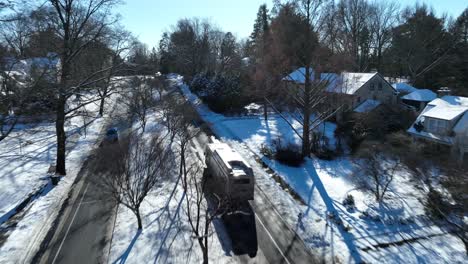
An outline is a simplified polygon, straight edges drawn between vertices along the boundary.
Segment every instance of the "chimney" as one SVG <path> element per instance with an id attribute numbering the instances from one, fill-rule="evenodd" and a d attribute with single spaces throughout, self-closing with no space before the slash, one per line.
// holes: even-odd
<path id="1" fill-rule="evenodd" d="M 451 90 L 447 87 L 442 87 L 438 90 L 437 91 L 438 98 L 440 98 L 444 96 L 451 95 Z"/>

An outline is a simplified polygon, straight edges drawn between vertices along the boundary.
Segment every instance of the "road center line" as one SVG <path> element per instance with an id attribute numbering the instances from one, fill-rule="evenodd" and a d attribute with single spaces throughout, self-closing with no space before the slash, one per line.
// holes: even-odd
<path id="1" fill-rule="evenodd" d="M 255 216 L 261 224 L 265 230 L 275 246 L 282 256 L 286 261 L 289 264 L 291 264 L 278 245 L 271 234 L 262 221 L 258 216 L 256 213 Z"/>
<path id="2" fill-rule="evenodd" d="M 80 208 L 82 203 L 83 203 L 84 197 L 86 193 L 89 186 L 89 183 L 87 183 L 86 187 L 83 193 L 77 208 L 68 227 L 66 232 L 56 253 L 56 254 L 52 262 L 52 264 L 54 264 L 57 259 L 58 256 L 64 243 L 73 224 L 76 216 Z"/>

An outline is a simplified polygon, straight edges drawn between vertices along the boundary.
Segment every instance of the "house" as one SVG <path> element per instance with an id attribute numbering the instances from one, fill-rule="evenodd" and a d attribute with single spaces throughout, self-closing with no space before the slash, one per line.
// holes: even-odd
<path id="1" fill-rule="evenodd" d="M 50 82 L 55 82 L 59 79 L 59 75 L 61 67 L 61 62 L 59 56 L 55 53 L 49 52 L 46 57 L 36 57 L 24 59 L 19 60 L 14 58 L 4 58 L 5 68 L 5 73 L 15 80 L 21 82 L 34 77 L 43 78 Z"/>
<path id="2" fill-rule="evenodd" d="M 362 73 L 344 72 L 340 74 L 334 73 L 320 73 L 320 82 L 326 82 L 326 87 L 325 91 L 331 95 L 330 99 L 328 103 L 334 108 L 342 107 L 343 110 L 356 109 L 360 112 L 365 112 L 370 111 L 381 104 L 395 104 L 397 101 L 397 91 L 386 81 L 382 75 L 376 72 L 372 73 Z M 282 79 L 288 89 L 296 87 L 305 85 L 305 68 L 303 67 L 292 72 Z M 310 79 L 314 81 L 318 78 L 316 72 L 311 68 L 309 73 Z"/>
<path id="3" fill-rule="evenodd" d="M 397 92 L 384 78 L 380 73 L 360 73 L 344 72 L 339 75 L 331 73 L 325 73 L 321 75 L 321 80 L 327 80 L 329 84 L 325 91 L 333 94 L 332 104 L 336 107 L 343 106 L 345 110 L 350 109 L 361 111 L 365 110 L 369 111 L 381 104 L 395 104 L 397 101 Z M 359 108 L 360 105 L 367 106 Z"/>
<path id="4" fill-rule="evenodd" d="M 278 97 L 283 99 L 282 101 L 288 105 L 294 104 L 294 99 L 291 91 L 296 91 L 304 87 L 305 83 L 306 70 L 305 67 L 300 67 L 286 76 L 282 78 L 282 82 L 285 87 L 284 91 L 280 90 L 278 96 Z M 315 80 L 315 72 L 313 68 L 309 68 L 309 76 L 311 81 Z"/>
<path id="5" fill-rule="evenodd" d="M 432 101 L 437 98 L 437 94 L 427 89 L 416 89 L 416 90 L 412 92 L 401 97 L 401 102 L 406 105 L 414 108 L 418 112 L 424 109 L 428 103 Z"/>
<path id="6" fill-rule="evenodd" d="M 445 145 L 451 147 L 452 153 L 459 156 L 461 160 L 463 160 L 464 154 L 468 152 L 468 97 L 452 96 L 447 95 L 433 100 L 427 104 L 412 126 L 408 129 L 408 133 L 414 137 L 414 138 L 426 140 L 433 143 Z"/>

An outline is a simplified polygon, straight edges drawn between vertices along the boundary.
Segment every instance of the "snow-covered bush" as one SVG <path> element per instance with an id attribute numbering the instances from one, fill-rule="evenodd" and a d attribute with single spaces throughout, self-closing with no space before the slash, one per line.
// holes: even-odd
<path id="1" fill-rule="evenodd" d="M 200 96 L 206 96 L 207 89 L 209 86 L 211 82 L 209 74 L 205 73 L 201 73 L 196 75 L 195 75 L 190 84 L 190 85 L 192 92 L 193 92 Z"/>
<path id="2" fill-rule="evenodd" d="M 350 194 L 348 194 L 343 201 L 343 205 L 349 210 L 354 210 L 355 208 L 355 202 L 354 197 Z"/>
<path id="3" fill-rule="evenodd" d="M 235 113 L 243 110 L 243 106 L 247 103 L 246 98 L 242 92 L 240 81 L 238 76 L 230 76 L 218 75 L 211 79 L 205 91 L 199 94 L 204 102 L 214 111 L 220 113 Z"/>
<path id="4" fill-rule="evenodd" d="M 274 154 L 275 154 L 274 150 L 267 145 L 262 143 L 260 149 L 260 153 L 264 156 L 268 158 L 272 159 L 274 158 Z"/>
<path id="5" fill-rule="evenodd" d="M 279 137 L 278 139 L 274 140 L 273 143 L 275 151 L 275 156 L 274 154 L 275 159 L 281 163 L 282 163 L 289 166 L 298 167 L 304 162 L 304 158 L 302 155 L 300 146 L 290 142 L 283 143 Z"/>

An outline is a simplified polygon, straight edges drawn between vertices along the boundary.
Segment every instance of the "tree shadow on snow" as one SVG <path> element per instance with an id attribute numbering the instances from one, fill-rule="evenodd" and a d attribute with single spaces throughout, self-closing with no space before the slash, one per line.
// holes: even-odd
<path id="1" fill-rule="evenodd" d="M 113 262 L 113 264 L 121 264 L 126 263 L 127 260 L 132 249 L 142 232 L 142 230 L 138 230 L 131 242 L 126 250 L 118 259 Z"/>

